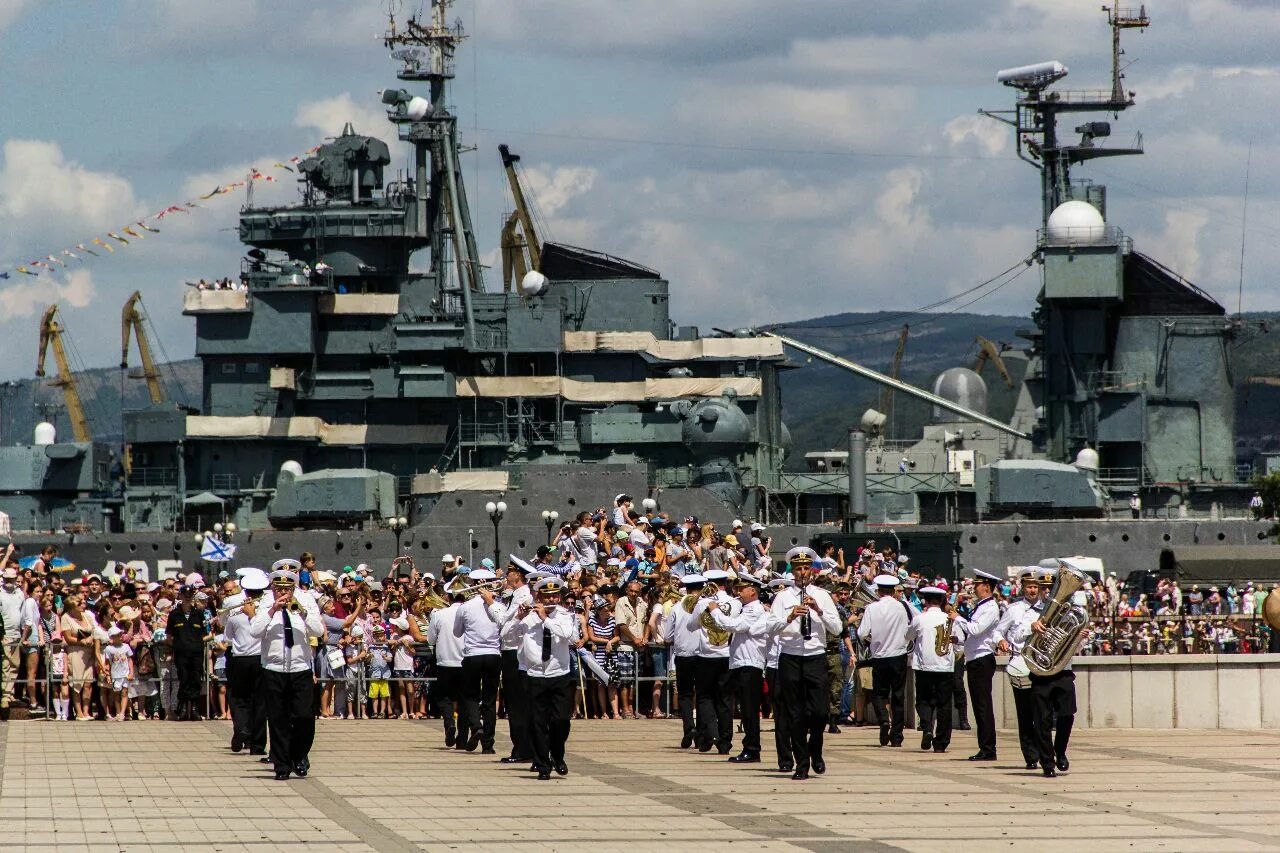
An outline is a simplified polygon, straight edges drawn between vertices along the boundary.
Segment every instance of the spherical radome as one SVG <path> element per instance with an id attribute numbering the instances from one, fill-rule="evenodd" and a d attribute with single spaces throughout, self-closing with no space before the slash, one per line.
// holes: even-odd
<path id="1" fill-rule="evenodd" d="M 300 463 L 294 460 L 288 460 L 281 464 L 281 473 L 288 473 L 295 477 L 301 476 L 303 473 L 303 469 Z"/>
<path id="2" fill-rule="evenodd" d="M 526 296 L 536 296 L 544 290 L 547 284 L 547 280 L 546 276 L 535 270 L 529 272 L 522 278 L 520 286 L 522 293 Z"/>
<path id="3" fill-rule="evenodd" d="M 34 445 L 48 445 L 56 443 L 56 429 L 54 425 L 48 422 L 39 422 L 34 429 Z"/>
<path id="4" fill-rule="evenodd" d="M 1074 461 L 1074 466 L 1079 469 L 1089 471 L 1099 471 L 1100 458 L 1097 451 L 1089 447 L 1085 447 L 1079 451 Z"/>
<path id="5" fill-rule="evenodd" d="M 988 394 L 985 382 L 980 375 L 968 368 L 954 367 L 941 372 L 935 380 L 932 390 L 934 394 L 965 408 L 983 415 L 987 414 Z M 966 420 L 963 416 L 949 411 L 935 405 L 933 409 L 933 419 L 937 422 L 952 422 Z"/>
<path id="6" fill-rule="evenodd" d="M 431 108 L 431 104 L 429 100 L 420 96 L 413 96 L 405 105 L 405 115 L 410 119 L 416 121 L 420 120 L 426 117 Z"/>
<path id="7" fill-rule="evenodd" d="M 1105 234 L 1105 222 L 1100 212 L 1092 205 L 1083 201 L 1073 200 L 1061 204 L 1050 214 L 1046 227 L 1046 233 L 1049 240 L 1083 243 L 1098 242 Z"/>

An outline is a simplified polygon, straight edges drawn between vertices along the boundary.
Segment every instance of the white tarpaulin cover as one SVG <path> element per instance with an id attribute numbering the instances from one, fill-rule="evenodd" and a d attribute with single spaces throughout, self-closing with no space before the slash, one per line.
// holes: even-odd
<path id="1" fill-rule="evenodd" d="M 200 416 L 192 415 L 187 417 L 187 434 L 189 438 L 268 438 L 316 440 L 323 444 L 344 446 L 374 444 L 440 444 L 445 438 L 445 427 L 430 425 L 401 425 L 329 424 L 315 417 L 274 418 L 266 416 Z"/>
<path id="2" fill-rule="evenodd" d="M 775 338 L 709 338 L 690 341 L 659 341 L 651 332 L 604 332 L 578 331 L 563 333 L 563 348 L 565 352 L 589 352 L 600 351 L 623 352 L 644 352 L 663 360 L 684 361 L 708 358 L 780 359 L 784 357 L 782 342 Z"/>
<path id="3" fill-rule="evenodd" d="M 552 377 L 457 377 L 456 394 L 460 397 L 502 398 L 507 397 L 561 397 L 570 402 L 629 402 L 658 401 L 692 397 L 722 396 L 730 387 L 741 397 L 759 397 L 762 387 L 761 379 L 750 377 L 709 378 L 684 377 L 680 378 L 658 378 L 635 382 L 590 382 Z"/>

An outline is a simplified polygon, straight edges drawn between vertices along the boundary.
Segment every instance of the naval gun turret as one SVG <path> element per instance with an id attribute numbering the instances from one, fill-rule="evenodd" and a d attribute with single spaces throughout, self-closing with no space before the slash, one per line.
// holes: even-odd
<path id="1" fill-rule="evenodd" d="M 311 191 L 317 191 L 334 200 L 352 202 L 371 201 L 374 192 L 383 189 L 383 170 L 391 161 L 389 148 L 381 139 L 356 134 L 351 124 L 347 122 L 340 136 L 319 148 L 317 152 L 299 163 L 299 169 Z"/>

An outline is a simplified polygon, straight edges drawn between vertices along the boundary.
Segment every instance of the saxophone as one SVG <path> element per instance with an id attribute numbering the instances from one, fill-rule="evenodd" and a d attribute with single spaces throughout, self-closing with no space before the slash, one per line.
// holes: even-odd
<path id="1" fill-rule="evenodd" d="M 953 642 L 952 629 L 952 622 L 949 620 L 935 627 L 935 654 L 940 657 L 944 657 L 949 654 Z"/>
<path id="2" fill-rule="evenodd" d="M 1089 578 L 1082 572 L 1062 563 L 1058 571 L 1039 620 L 1047 629 L 1041 634 L 1032 634 L 1025 645 L 1022 653 L 1031 674 L 1044 677 L 1055 675 L 1065 668 L 1079 647 L 1081 635 L 1090 622 L 1086 609 L 1072 604 L 1072 595 L 1086 585 Z"/>

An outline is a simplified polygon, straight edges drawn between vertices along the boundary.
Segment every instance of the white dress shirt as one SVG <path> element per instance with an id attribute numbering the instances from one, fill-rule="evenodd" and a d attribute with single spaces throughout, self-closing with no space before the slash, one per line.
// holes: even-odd
<path id="1" fill-rule="evenodd" d="M 689 630 L 689 623 L 693 618 L 685 609 L 683 599 L 674 603 L 666 619 L 665 632 L 667 636 L 671 638 L 671 647 L 674 657 L 694 657 L 698 655 L 700 635 L 697 631 Z"/>
<path id="2" fill-rule="evenodd" d="M 708 631 L 701 625 L 702 615 L 713 603 L 712 599 L 700 599 L 695 606 L 694 612 L 686 626 L 688 630 L 696 633 L 698 638 L 697 657 L 730 659 L 730 643 L 726 643 L 722 646 L 713 645 L 710 640 Z M 714 609 L 722 613 L 728 610 L 728 615 L 733 616 L 740 610 L 740 603 L 722 590 L 714 596 Z"/>
<path id="3" fill-rule="evenodd" d="M 262 646 L 262 640 L 260 636 L 255 636 L 252 631 L 250 618 L 242 610 L 227 619 L 224 633 L 231 646 L 231 656 L 236 657 L 261 656 Z"/>
<path id="4" fill-rule="evenodd" d="M 992 639 L 997 646 L 1001 640 L 1007 641 L 1013 654 L 1020 654 L 1031 635 L 1030 624 L 1040 617 L 1039 610 L 1031 603 L 1024 598 L 1010 605 L 995 627 Z"/>
<path id="5" fill-rule="evenodd" d="M 1001 617 L 998 602 L 992 597 L 978 602 L 968 619 L 959 616 L 955 621 L 964 634 L 964 651 L 966 663 L 994 654 L 997 642 L 993 637 L 997 625 Z"/>
<path id="6" fill-rule="evenodd" d="M 518 652 L 521 669 L 533 678 L 551 678 L 568 675 L 570 658 L 573 653 L 572 645 L 576 634 L 576 618 L 572 612 L 562 606 L 547 607 L 549 616 L 545 621 L 535 612 L 528 613 L 523 619 L 515 621 L 515 631 L 520 641 Z M 544 636 L 550 634 L 550 658 L 544 662 L 542 658 Z"/>
<path id="7" fill-rule="evenodd" d="M 766 647 L 769 641 L 768 612 L 760 601 L 756 600 L 741 606 L 736 614 L 724 615 L 719 608 L 712 609 L 712 616 L 719 626 L 732 632 L 729 646 L 730 650 L 730 670 L 749 666 L 764 670 L 766 661 Z"/>
<path id="8" fill-rule="evenodd" d="M 483 598 L 477 594 L 459 607 L 453 627 L 454 636 L 462 640 L 464 658 L 483 655 L 500 655 L 499 628 L 487 611 Z"/>
<path id="9" fill-rule="evenodd" d="M 266 669 L 278 672 L 293 673 L 311 670 L 313 653 L 309 640 L 322 638 L 325 631 L 318 609 L 310 597 L 299 596 L 295 593 L 294 599 L 301 607 L 300 612 L 286 608 L 271 614 L 272 603 L 270 599 L 262 602 L 250 624 L 250 633 L 260 641 L 262 665 Z M 292 632 L 292 646 L 285 645 L 285 630 Z"/>
<path id="10" fill-rule="evenodd" d="M 461 604 L 453 603 L 445 608 L 433 610 L 429 617 L 428 638 L 435 651 L 437 666 L 457 668 L 462 667 L 463 651 L 462 639 L 454 635 L 454 625 Z"/>
<path id="11" fill-rule="evenodd" d="M 890 595 L 882 595 L 877 601 L 867 606 L 857 631 L 859 638 L 868 643 L 872 659 L 895 657 L 905 655 L 908 650 L 908 630 L 919 614 L 911 605 Z"/>
<path id="12" fill-rule="evenodd" d="M 766 669 L 778 667 L 781 650 L 781 645 L 779 636 L 775 633 L 767 637 L 765 657 Z M 770 616 L 765 617 L 766 629 L 770 623 Z"/>
<path id="13" fill-rule="evenodd" d="M 528 584 L 524 584 L 512 591 L 511 601 L 505 602 L 497 598 L 486 610 L 489 616 L 499 628 L 500 649 L 504 651 L 514 651 L 519 648 L 520 640 L 514 629 L 520 606 L 524 604 L 533 605 L 533 596 Z"/>
<path id="14" fill-rule="evenodd" d="M 828 637 L 836 637 L 841 633 L 842 627 L 839 615 L 833 600 L 827 591 L 811 583 L 802 590 L 794 587 L 785 588 L 775 597 L 769 617 L 770 630 L 776 632 L 779 637 L 780 654 L 799 656 L 812 656 L 825 653 Z M 788 622 L 792 608 L 801 604 L 804 595 L 812 596 L 821 613 L 810 611 L 810 638 L 805 641 L 802 630 L 802 616 Z"/>
<path id="15" fill-rule="evenodd" d="M 917 671 L 953 673 L 955 666 L 955 645 L 963 641 L 961 633 L 948 618 L 946 613 L 940 607 L 932 606 L 927 608 L 913 620 L 907 632 L 907 640 L 915 640 L 911 653 L 911 667 Z M 937 652 L 938 638 L 940 634 L 947 639 L 946 652 L 940 656 Z"/>

